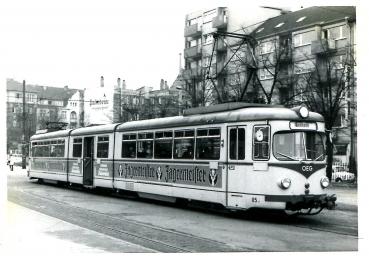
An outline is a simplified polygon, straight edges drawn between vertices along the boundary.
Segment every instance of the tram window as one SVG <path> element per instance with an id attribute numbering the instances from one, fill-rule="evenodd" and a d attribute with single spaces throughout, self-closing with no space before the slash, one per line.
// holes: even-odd
<path id="1" fill-rule="evenodd" d="M 193 159 L 194 157 L 194 130 L 181 130 L 179 131 L 175 131 L 174 146 L 174 151 L 173 155 L 175 159 Z"/>
<path id="2" fill-rule="evenodd" d="M 82 138 L 74 138 L 73 141 L 73 154 L 72 156 L 76 158 L 78 158 L 82 156 Z"/>
<path id="3" fill-rule="evenodd" d="M 244 160 L 245 158 L 245 129 L 243 128 L 239 128 L 238 131 L 238 159 L 240 160 Z"/>
<path id="4" fill-rule="evenodd" d="M 136 158 L 136 134 L 125 134 L 123 135 L 122 148 L 122 152 L 121 154 L 122 158 Z"/>
<path id="5" fill-rule="evenodd" d="M 268 160 L 269 158 L 269 126 L 256 126 L 254 127 L 253 154 L 253 159 L 256 160 Z"/>
<path id="6" fill-rule="evenodd" d="M 194 157 L 194 139 L 192 138 L 182 138 L 180 139 L 175 139 L 174 142 L 174 158 L 177 159 L 193 159 Z"/>
<path id="7" fill-rule="evenodd" d="M 209 159 L 214 160 L 219 159 L 220 155 L 220 129 L 218 128 L 215 129 L 213 128 L 209 129 L 198 129 L 197 131 L 196 146 L 196 159 Z"/>
<path id="8" fill-rule="evenodd" d="M 109 144 L 109 137 L 107 136 L 100 136 L 98 137 L 97 148 L 97 158 L 108 158 Z"/>
<path id="9" fill-rule="evenodd" d="M 153 154 L 153 144 L 152 140 L 146 140 L 142 141 L 137 141 L 137 157 L 140 158 L 152 158 Z"/>
<path id="10" fill-rule="evenodd" d="M 155 132 L 155 144 L 154 151 L 155 149 L 154 157 L 160 159 L 168 159 L 172 158 L 172 142 L 173 132 L 171 131 L 167 131 L 163 132 Z"/>
<path id="11" fill-rule="evenodd" d="M 138 139 L 153 139 L 153 133 L 139 133 L 138 135 Z"/>
<path id="12" fill-rule="evenodd" d="M 235 128 L 230 130 L 230 136 L 229 140 L 230 142 L 229 149 L 229 153 L 230 159 L 235 160 L 237 156 L 237 129 Z"/>

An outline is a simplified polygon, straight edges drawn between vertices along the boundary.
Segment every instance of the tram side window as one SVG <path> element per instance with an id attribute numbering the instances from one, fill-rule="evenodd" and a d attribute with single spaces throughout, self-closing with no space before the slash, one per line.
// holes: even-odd
<path id="1" fill-rule="evenodd" d="M 36 157 L 49 157 L 50 155 L 50 141 L 39 141 L 41 142 L 36 142 L 33 152 L 33 156 Z"/>
<path id="2" fill-rule="evenodd" d="M 230 159 L 235 160 L 244 160 L 245 158 L 245 129 L 243 128 L 234 128 L 230 129 L 230 144 L 229 149 Z"/>
<path id="3" fill-rule="evenodd" d="M 108 158 L 109 144 L 109 136 L 98 136 L 97 149 L 97 158 Z"/>
<path id="4" fill-rule="evenodd" d="M 74 138 L 73 141 L 73 156 L 74 158 L 78 158 L 82 156 L 82 138 Z"/>
<path id="5" fill-rule="evenodd" d="M 211 128 L 209 129 L 198 129 L 197 131 L 196 144 L 196 159 L 205 159 L 216 160 L 220 158 L 220 139 L 221 137 L 220 128 Z"/>
<path id="6" fill-rule="evenodd" d="M 253 159 L 256 160 L 268 160 L 269 158 L 269 126 L 255 126 L 254 129 L 253 150 Z"/>
<path id="7" fill-rule="evenodd" d="M 175 159 L 193 159 L 194 157 L 194 130 L 183 130 L 181 131 L 175 131 L 174 137 L 174 152 L 173 154 Z"/>
<path id="8" fill-rule="evenodd" d="M 173 132 L 171 131 L 158 131 L 160 132 L 155 132 L 155 145 L 154 149 L 155 153 L 154 152 L 154 157 L 160 159 L 171 159 L 172 157 L 172 150 L 173 136 Z"/>
<path id="9" fill-rule="evenodd" d="M 64 140 L 54 140 L 50 142 L 50 157 L 64 157 L 64 151 L 65 149 Z"/>
<path id="10" fill-rule="evenodd" d="M 152 158 L 153 156 L 153 133 L 140 133 L 138 134 L 137 147 L 137 157 L 140 158 Z"/>
<path id="11" fill-rule="evenodd" d="M 122 158 L 136 158 L 136 134 L 125 134 L 123 135 L 122 144 L 122 152 L 121 154 Z"/>

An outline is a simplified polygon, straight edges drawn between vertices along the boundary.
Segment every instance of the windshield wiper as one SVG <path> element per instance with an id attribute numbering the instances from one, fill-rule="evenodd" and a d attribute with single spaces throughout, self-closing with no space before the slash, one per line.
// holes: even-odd
<path id="1" fill-rule="evenodd" d="M 279 152 L 275 152 L 278 154 L 288 158 L 291 160 L 297 161 L 301 161 L 301 160 L 293 158 L 294 157 L 289 156 Z"/>
<path id="2" fill-rule="evenodd" d="M 321 155 L 314 159 L 314 161 L 316 161 L 324 155 L 325 154 L 321 154 Z"/>

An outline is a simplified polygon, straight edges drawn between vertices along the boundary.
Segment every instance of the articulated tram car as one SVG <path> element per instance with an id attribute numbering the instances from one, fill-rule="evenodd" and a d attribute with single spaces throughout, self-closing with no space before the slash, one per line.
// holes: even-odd
<path id="1" fill-rule="evenodd" d="M 326 191 L 329 181 L 325 173 L 326 162 L 325 151 L 325 129 L 323 117 L 316 113 L 310 112 L 303 106 L 291 109 L 273 106 L 241 103 L 232 103 L 186 110 L 182 116 L 95 126 L 37 134 L 31 137 L 31 151 L 29 177 L 79 184 L 88 187 L 100 187 L 137 192 L 141 196 L 169 200 L 184 199 L 218 203 L 230 209 L 269 208 L 314 213 L 319 212 L 324 208 L 335 208 L 335 195 L 329 196 Z"/>

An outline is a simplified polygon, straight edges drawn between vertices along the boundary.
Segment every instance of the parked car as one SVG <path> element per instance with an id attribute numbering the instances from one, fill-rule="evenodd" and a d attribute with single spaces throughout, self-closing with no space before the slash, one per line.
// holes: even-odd
<path id="1" fill-rule="evenodd" d="M 355 176 L 354 174 L 349 172 L 347 168 L 347 166 L 333 165 L 332 180 L 332 181 L 337 182 L 352 182 L 355 180 Z"/>

